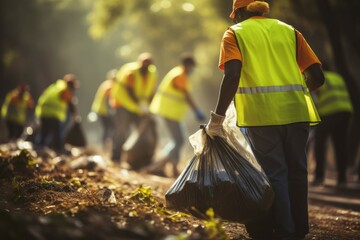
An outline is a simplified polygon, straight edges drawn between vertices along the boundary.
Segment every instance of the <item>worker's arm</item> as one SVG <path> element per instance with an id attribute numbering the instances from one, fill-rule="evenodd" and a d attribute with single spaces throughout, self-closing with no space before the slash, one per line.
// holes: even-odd
<path id="1" fill-rule="evenodd" d="M 325 80 L 323 72 L 321 68 L 320 64 L 316 63 L 317 64 L 312 64 L 312 65 L 305 69 L 303 73 L 305 77 L 306 84 L 310 91 L 313 91 L 320 87 L 322 85 L 323 85 Z"/>
<path id="2" fill-rule="evenodd" d="M 224 65 L 224 73 L 221 85 L 218 99 L 215 111 L 216 114 L 223 116 L 225 116 L 226 111 L 228 107 L 233 99 L 237 91 L 239 83 L 241 71 L 242 64 L 240 60 L 232 59 L 234 60 L 227 61 Z"/>
<path id="3" fill-rule="evenodd" d="M 194 101 L 193 98 L 188 90 L 188 88 L 187 79 L 182 77 L 178 77 L 174 79 L 172 83 L 174 87 L 178 89 L 184 93 L 185 99 L 188 104 L 192 109 L 196 116 L 196 117 L 199 121 L 203 121 L 205 120 L 205 116 L 202 112 L 197 106 Z"/>
<path id="4" fill-rule="evenodd" d="M 76 105 L 76 98 L 73 94 L 73 89 L 72 91 L 69 87 L 62 91 L 60 95 L 63 101 L 65 101 L 68 105 L 70 112 L 73 118 L 73 119 L 77 120 L 79 117 L 79 116 Z"/>
<path id="5" fill-rule="evenodd" d="M 138 98 L 135 96 L 134 89 L 132 87 L 128 86 L 125 87 L 125 88 L 127 92 L 133 101 L 137 103 L 139 102 Z"/>
<path id="6" fill-rule="evenodd" d="M 215 111 L 210 113 L 210 118 L 209 122 L 206 126 L 205 130 L 208 135 L 213 138 L 213 137 L 217 136 L 221 137 L 225 137 L 223 127 L 222 125 L 225 118 L 225 114 L 227 109 L 234 97 L 237 91 L 240 79 L 242 65 L 241 61 L 236 59 L 228 60 L 224 65 L 224 73 L 221 85 L 218 99 Z"/>
<path id="7" fill-rule="evenodd" d="M 125 88 L 128 94 L 132 100 L 136 103 L 140 102 L 139 101 L 139 100 L 136 96 L 134 90 L 135 78 L 134 74 L 131 73 L 127 76 Z"/>
<path id="8" fill-rule="evenodd" d="M 35 107 L 35 103 L 31 95 L 30 94 L 31 93 L 27 93 L 29 94 L 28 96 L 30 97 L 27 98 L 27 102 L 26 103 L 28 108 L 33 109 Z"/>
<path id="9" fill-rule="evenodd" d="M 195 110 L 197 108 L 193 99 L 191 95 L 187 90 L 184 89 L 182 90 L 185 96 L 186 101 L 193 110 Z"/>

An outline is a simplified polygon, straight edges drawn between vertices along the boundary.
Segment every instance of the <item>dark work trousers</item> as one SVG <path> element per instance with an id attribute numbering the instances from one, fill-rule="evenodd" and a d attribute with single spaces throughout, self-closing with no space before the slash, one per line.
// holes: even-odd
<path id="1" fill-rule="evenodd" d="M 61 135 L 61 123 L 58 119 L 54 118 L 45 118 L 41 117 L 40 133 L 39 140 L 39 144 L 43 146 L 47 146 L 51 148 L 56 151 L 60 151 L 63 150 L 63 143 Z"/>
<path id="2" fill-rule="evenodd" d="M 103 130 L 103 133 L 102 140 L 103 143 L 104 145 L 107 139 L 112 139 L 114 134 L 115 127 L 114 126 L 114 121 L 113 116 L 107 115 L 99 115 L 99 116 Z"/>
<path id="3" fill-rule="evenodd" d="M 115 128 L 115 132 L 113 136 L 112 157 L 111 157 L 114 162 L 120 162 L 121 158 L 122 151 L 122 147 L 125 142 L 129 136 L 133 127 L 138 127 L 140 123 L 140 116 L 125 109 L 120 107 L 120 108 L 116 109 L 115 115 L 114 118 Z"/>
<path id="4" fill-rule="evenodd" d="M 324 176 L 326 159 L 327 145 L 327 140 L 331 138 L 334 147 L 337 170 L 337 179 L 338 183 L 346 183 L 347 157 L 347 144 L 348 128 L 351 116 L 351 114 L 347 112 L 342 112 L 334 114 L 327 116 L 321 116 L 321 123 L 316 127 L 315 132 L 315 141 L 314 150 L 316 163 L 315 176 L 315 180 L 320 182 L 324 181 Z"/>
<path id="5" fill-rule="evenodd" d="M 266 173 L 269 179 L 275 194 L 274 202 L 270 212 L 266 217 L 245 224 L 247 230 L 251 237 L 262 239 L 280 239 L 293 236 L 302 237 L 306 235 L 309 231 L 308 222 L 308 194 L 307 163 L 305 150 L 309 132 L 309 123 L 297 123 L 288 125 L 261 127 L 252 127 L 247 129 L 247 133 L 255 156 L 259 163 Z"/>
<path id="6" fill-rule="evenodd" d="M 24 127 L 23 125 L 16 123 L 12 121 L 6 120 L 6 124 L 8 132 L 8 139 L 10 140 L 14 140 L 18 139 L 21 135 L 23 131 Z"/>

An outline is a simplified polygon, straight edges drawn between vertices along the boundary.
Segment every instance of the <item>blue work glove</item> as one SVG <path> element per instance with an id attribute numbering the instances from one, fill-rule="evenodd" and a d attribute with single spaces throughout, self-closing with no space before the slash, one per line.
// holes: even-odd
<path id="1" fill-rule="evenodd" d="M 216 137 L 214 136 L 222 137 L 224 138 L 225 136 L 223 126 L 223 124 L 225 117 L 217 114 L 211 110 L 210 119 L 205 129 L 206 133 L 212 138 Z"/>
<path id="2" fill-rule="evenodd" d="M 199 109 L 195 109 L 194 112 L 196 117 L 198 121 L 205 121 L 206 117 L 205 116 Z"/>

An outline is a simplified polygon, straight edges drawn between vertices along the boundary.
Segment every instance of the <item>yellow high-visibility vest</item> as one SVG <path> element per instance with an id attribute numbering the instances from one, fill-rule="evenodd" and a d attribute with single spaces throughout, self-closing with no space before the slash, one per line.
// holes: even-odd
<path id="1" fill-rule="evenodd" d="M 318 109 L 320 116 L 325 116 L 339 112 L 348 112 L 353 113 L 353 108 L 346 85 L 342 76 L 334 72 L 324 71 L 325 83 L 319 88 L 317 93 L 318 99 Z"/>
<path id="2" fill-rule="evenodd" d="M 237 124 L 240 126 L 260 126 L 283 125 L 301 122 L 308 122 L 312 124 L 318 123 L 320 119 L 311 96 L 307 87 L 303 76 L 297 64 L 296 57 L 296 34 L 294 28 L 276 19 L 267 19 L 248 19 L 231 27 L 234 31 L 242 56 L 242 67 L 240 80 L 237 92 L 235 96 L 235 104 L 237 111 Z"/>
<path id="3" fill-rule="evenodd" d="M 189 107 L 186 97 L 183 91 L 174 87 L 173 84 L 173 80 L 177 77 L 182 75 L 186 75 L 182 66 L 177 66 L 168 72 L 160 84 L 158 89 L 150 105 L 150 112 L 161 116 L 168 119 L 175 121 L 180 121 L 184 118 L 187 111 Z"/>
<path id="4" fill-rule="evenodd" d="M 101 83 L 95 95 L 94 100 L 91 107 L 92 111 L 96 113 L 101 116 L 106 116 L 109 114 L 108 107 L 109 103 L 107 102 L 109 101 L 107 93 L 109 90 L 110 92 L 113 85 L 113 80 L 105 80 L 105 81 Z"/>
<path id="5" fill-rule="evenodd" d="M 30 99 L 31 98 L 29 93 L 25 91 L 22 97 L 23 98 L 18 98 L 16 104 L 11 103 L 11 99 L 18 94 L 18 89 L 17 91 L 16 89 L 11 91 L 11 92 L 7 94 L 1 110 L 1 114 L 3 118 L 9 121 L 22 125 L 24 125 L 24 124 L 26 120 L 26 115 L 27 105 Z"/>
<path id="6" fill-rule="evenodd" d="M 110 94 L 111 98 L 116 101 L 117 105 L 122 107 L 129 111 L 139 115 L 142 113 L 141 106 L 144 105 L 148 106 L 148 102 L 154 91 L 156 86 L 157 72 L 155 65 L 150 65 L 148 68 L 148 74 L 145 82 L 140 73 L 140 66 L 138 62 L 135 62 L 126 64 L 119 69 L 116 76 L 116 80 Z M 127 77 L 130 73 L 134 74 L 135 78 L 134 84 L 133 88 L 135 96 L 139 99 L 139 103 L 136 103 L 129 95 L 126 89 L 126 83 Z"/>
<path id="7" fill-rule="evenodd" d="M 65 121 L 66 119 L 67 111 L 68 107 L 68 103 L 61 99 L 61 92 L 67 88 L 67 83 L 63 80 L 59 79 L 54 83 L 49 86 L 41 95 L 39 98 L 38 103 L 35 110 L 36 117 L 55 118 L 61 121 Z"/>

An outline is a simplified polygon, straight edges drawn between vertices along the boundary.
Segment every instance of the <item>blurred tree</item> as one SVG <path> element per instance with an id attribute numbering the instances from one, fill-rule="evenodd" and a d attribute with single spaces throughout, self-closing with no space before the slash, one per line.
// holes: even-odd
<path id="1" fill-rule="evenodd" d="M 103 80 L 106 72 L 116 64 L 112 43 L 108 41 L 104 44 L 95 43 L 87 34 L 87 26 L 85 17 L 92 3 L 86 0 L 79 0 L 75 1 L 67 0 L 1 0 L 0 5 L 0 104 L 1 105 L 6 93 L 21 81 L 28 83 L 36 100 L 45 87 L 68 72 L 73 72 L 79 77 L 80 81 L 86 80 L 89 89 L 79 89 L 80 108 L 81 114 L 86 114 L 90 108 L 87 103 L 92 101 L 91 89 L 94 93 L 99 82 Z M 0 128 L 0 142 L 4 132 Z"/>
<path id="2" fill-rule="evenodd" d="M 356 155 L 359 144 L 360 136 L 360 127 L 358 123 L 360 122 L 360 106 L 359 83 L 351 72 L 351 65 L 348 63 L 347 50 L 344 46 L 344 42 L 349 44 L 354 51 L 357 62 L 360 60 L 360 49 L 359 45 L 360 35 L 360 19 L 358 12 L 360 9 L 360 1 L 347 1 L 347 4 L 340 4 L 335 0 L 333 4 L 328 0 L 317 0 L 317 5 L 322 18 L 327 30 L 332 48 L 334 57 L 334 61 L 339 73 L 343 76 L 346 82 L 354 108 L 355 113 L 353 118 L 353 122 L 351 126 L 350 137 L 350 148 L 349 146 L 351 163 L 354 163 L 354 159 Z"/>
<path id="3" fill-rule="evenodd" d="M 1 59 L 0 68 L 1 72 L 0 79 L 2 83 L 1 96 L 19 82 L 22 81 L 29 83 L 35 96 L 39 95 L 41 90 L 52 81 L 64 74 L 64 68 L 66 60 L 61 58 L 59 53 L 61 44 L 66 38 L 65 34 L 67 22 L 76 19 L 72 13 L 64 11 L 59 15 L 57 11 L 57 5 L 54 1 L 36 0 L 19 0 L 15 1 L 9 0 L 4 0 L 0 2 L 0 13 L 1 19 L 0 32 L 1 36 L 0 43 L 0 55 Z"/>
<path id="4" fill-rule="evenodd" d="M 155 63 L 159 69 L 160 80 L 173 65 L 178 65 L 181 52 L 192 52 L 198 64 L 193 77 L 195 81 L 194 88 L 204 110 L 208 111 L 216 99 L 212 96 L 216 95 L 222 72 L 217 69 L 219 46 L 223 33 L 230 24 L 228 16 L 231 9 L 232 1 L 228 2 L 226 9 L 220 4 L 224 2 L 220 0 L 207 1 L 203 0 L 135 0 L 130 2 L 120 1 L 96 0 L 88 18 L 90 24 L 89 31 L 92 37 L 100 41 L 112 34 L 114 38 L 119 38 L 123 44 L 119 44 L 116 54 L 123 61 L 133 61 L 138 54 L 144 51 L 149 51 L 154 55 Z M 226 12 L 226 18 L 222 17 L 220 12 Z"/>
<path id="5" fill-rule="evenodd" d="M 7 92 L 21 80 L 28 81 L 36 98 L 46 86 L 67 72 L 74 72 L 80 79 L 79 99 L 81 114 L 86 115 L 89 110 L 93 95 L 108 70 L 134 60 L 140 52 L 147 51 L 153 53 L 161 77 L 178 62 L 179 55 L 184 51 L 193 52 L 199 65 L 193 76 L 196 81 L 195 87 L 205 109 L 213 107 L 222 73 L 217 68 L 220 42 L 224 31 L 232 24 L 229 14 L 232 7 L 232 0 L 214 0 L 91 0 L 0 0 L 0 85 L 0 103 Z M 301 31 L 321 58 L 332 56 L 330 44 L 316 4 L 318 1 L 308 0 L 296 1 L 278 0 L 274 1 L 268 0 L 271 6 L 270 15 L 290 23 Z M 329 2 L 336 10 L 334 19 L 340 23 L 345 57 L 356 52 L 357 56 L 347 62 L 350 70 L 357 70 L 359 51 L 359 18 L 356 13 L 359 9 L 358 0 L 348 0 L 346 5 L 334 0 Z"/>
<path id="6" fill-rule="evenodd" d="M 118 27 L 121 33 L 121 37 L 125 40 L 126 44 L 119 47 L 118 53 L 120 57 L 126 59 L 134 56 L 145 50 L 153 53 L 155 57 L 157 64 L 163 68 L 159 71 L 164 74 L 175 64 L 178 64 L 178 60 L 179 54 L 185 51 L 194 52 L 198 61 L 203 65 L 207 67 L 207 71 L 203 71 L 206 77 L 213 76 L 216 66 L 218 51 L 218 46 L 223 32 L 229 24 L 220 17 L 215 6 L 219 6 L 220 0 L 207 1 L 203 0 L 180 0 L 176 1 L 166 0 L 135 0 L 130 2 L 109 0 L 95 0 L 93 11 L 89 14 L 90 32 L 91 36 L 96 39 L 103 38 Z"/>
<path id="7" fill-rule="evenodd" d="M 360 1 L 356 0 L 348 0 L 344 5 L 344 1 L 330 0 L 319 0 L 315 1 L 311 0 L 294 1 L 281 0 L 269 1 L 271 6 L 271 14 L 293 25 L 303 33 L 321 60 L 326 62 L 331 66 L 336 66 L 337 71 L 343 76 L 347 84 L 355 110 L 355 114 L 351 128 L 350 135 L 351 146 L 349 146 L 350 156 L 352 161 L 355 157 L 360 138 L 360 127 L 358 123 L 360 120 L 360 101 L 359 97 L 360 85 L 360 71 L 358 67 L 360 63 L 360 46 L 358 43 L 360 40 L 360 17 L 358 13 L 360 9 Z"/>

